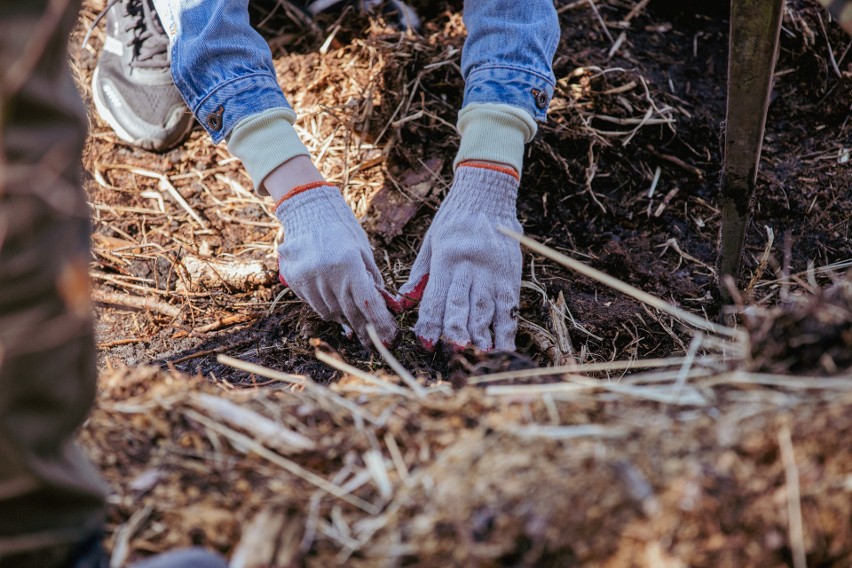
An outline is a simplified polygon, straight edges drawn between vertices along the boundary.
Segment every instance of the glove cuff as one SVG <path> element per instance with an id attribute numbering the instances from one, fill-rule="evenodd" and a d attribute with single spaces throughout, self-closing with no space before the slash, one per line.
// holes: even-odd
<path id="1" fill-rule="evenodd" d="M 321 231 L 323 224 L 333 219 L 338 220 L 357 222 L 351 209 L 336 186 L 328 182 L 316 182 L 294 188 L 279 201 L 275 209 L 275 214 L 284 227 L 285 234 L 292 231 L 298 233 L 307 230 Z"/>
<path id="2" fill-rule="evenodd" d="M 294 187 L 276 202 L 274 209 L 277 210 L 281 204 L 297 195 L 307 191 L 321 187 L 337 187 L 333 184 L 323 180 Z"/>
<path id="3" fill-rule="evenodd" d="M 447 197 L 440 209 L 463 210 L 485 213 L 496 216 L 516 216 L 516 205 L 519 182 L 518 174 L 513 169 L 496 165 L 470 161 L 461 163 L 456 171 L 454 183 Z"/>

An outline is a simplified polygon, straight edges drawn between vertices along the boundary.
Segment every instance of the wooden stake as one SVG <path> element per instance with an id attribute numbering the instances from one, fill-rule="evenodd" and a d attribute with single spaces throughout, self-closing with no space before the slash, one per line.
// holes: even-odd
<path id="1" fill-rule="evenodd" d="M 730 300 L 730 295 L 721 282 L 724 275 L 738 275 L 757 176 L 774 69 L 778 48 L 784 0 L 732 0 L 731 4 L 725 153 L 722 171 L 720 204 L 721 214 L 720 244 L 717 264 L 721 296 L 724 301 Z"/>

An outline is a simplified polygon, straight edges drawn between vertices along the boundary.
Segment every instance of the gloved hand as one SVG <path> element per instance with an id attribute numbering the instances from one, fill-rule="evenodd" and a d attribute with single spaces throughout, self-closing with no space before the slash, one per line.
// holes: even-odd
<path id="1" fill-rule="evenodd" d="M 284 226 L 284 239 L 278 249 L 279 271 L 283 283 L 289 286 L 298 297 L 307 303 L 324 319 L 350 326 L 364 345 L 371 345 L 366 327 L 368 323 L 373 324 L 382 342 L 388 344 L 392 343 L 397 333 L 396 321 L 387 308 L 382 295 L 387 295 L 381 274 L 376 264 L 366 235 L 337 188 L 325 181 L 294 188 L 277 206 L 275 214 Z"/>
<path id="2" fill-rule="evenodd" d="M 432 350 L 439 339 L 450 349 L 459 349 L 471 344 L 480 349 L 514 350 L 522 267 L 522 253 L 518 242 L 498 232 L 500 225 L 522 234 L 522 228 L 517 218 L 516 203 L 519 179 L 514 169 L 480 162 L 463 162 L 458 168 L 450 191 L 427 232 L 407 283 L 401 289 L 397 304 L 400 309 L 412 307 L 419 301 L 419 315 L 414 330 L 424 347 Z"/>

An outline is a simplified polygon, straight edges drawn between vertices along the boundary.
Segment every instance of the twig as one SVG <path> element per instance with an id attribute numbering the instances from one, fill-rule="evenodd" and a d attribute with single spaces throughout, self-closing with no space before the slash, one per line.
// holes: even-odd
<path id="1" fill-rule="evenodd" d="M 778 441 L 785 472 L 787 501 L 789 545 L 792 552 L 794 568 L 807 568 L 804 538 L 804 532 L 801 507 L 799 476 L 796 464 L 789 426 L 785 425 L 778 431 Z"/>
<path id="2" fill-rule="evenodd" d="M 130 295 L 125 293 L 107 291 L 99 289 L 92 290 L 92 296 L 95 301 L 115 305 L 159 313 L 175 319 L 180 317 L 181 309 L 157 300 L 156 299 Z"/>
<path id="3" fill-rule="evenodd" d="M 767 242 L 758 265 L 744 292 L 745 295 L 750 295 L 756 285 L 764 273 L 769 261 L 769 258 L 774 241 L 774 231 L 769 226 L 765 226 L 767 234 Z"/>
<path id="4" fill-rule="evenodd" d="M 588 391 L 602 390 L 666 404 L 690 406 L 706 406 L 707 400 L 695 389 L 689 389 L 684 393 L 676 395 L 666 390 L 654 387 L 646 387 L 613 383 L 580 377 L 572 377 L 570 382 L 535 385 L 519 385 L 491 386 L 486 389 L 486 394 L 492 396 L 527 397 L 536 397 L 546 395 L 555 395 Z"/>
<path id="5" fill-rule="evenodd" d="M 401 481 L 407 480 L 409 476 L 409 471 L 402 454 L 392 432 L 387 431 L 384 436 L 384 441 Z"/>
<path id="6" fill-rule="evenodd" d="M 120 164 L 104 164 L 104 167 L 115 169 L 122 169 L 143 176 L 158 180 L 160 189 L 167 191 L 190 216 L 194 221 L 204 229 L 208 228 L 207 224 L 194 210 L 178 191 L 165 175 L 138 167 L 131 166 Z"/>
<path id="7" fill-rule="evenodd" d="M 660 179 L 661 175 L 661 167 L 657 166 L 654 173 L 650 188 L 649 188 L 647 196 L 650 200 L 653 196 Z"/>
<path id="8" fill-rule="evenodd" d="M 392 354 L 384 345 L 381 341 L 373 325 L 368 323 L 367 328 L 369 336 L 375 347 L 391 368 L 414 392 L 418 398 L 423 398 L 426 393 L 425 389 L 420 385 L 416 379 Z"/>
<path id="9" fill-rule="evenodd" d="M 660 299 L 565 255 L 558 252 L 529 238 L 505 228 L 501 227 L 497 229 L 502 233 L 517 240 L 530 249 L 568 268 L 608 286 L 622 293 L 672 316 L 696 328 L 719 335 L 732 338 L 741 338 L 742 332 L 730 327 L 715 324 Z"/>
<path id="10" fill-rule="evenodd" d="M 623 21 L 628 23 L 642 12 L 648 4 L 649 4 L 650 0 L 642 0 L 636 4 L 625 17 Z"/>
<path id="11" fill-rule="evenodd" d="M 852 380 L 848 377 L 806 377 L 798 378 L 794 376 L 758 373 L 748 373 L 741 371 L 733 371 L 704 379 L 701 384 L 710 387 L 723 384 L 727 385 L 734 384 L 759 385 L 784 389 L 807 390 L 815 389 L 822 390 L 852 391 Z"/>
<path id="12" fill-rule="evenodd" d="M 656 157 L 680 168 L 687 172 L 688 172 L 700 179 L 704 179 L 704 171 L 690 164 L 675 156 L 659 152 L 652 145 L 647 145 L 646 148 Z"/>
<path id="13" fill-rule="evenodd" d="M 208 324 L 195 329 L 196 332 L 204 333 L 218 330 L 229 326 L 256 320 L 259 316 L 256 314 L 235 314 L 218 318 L 217 320 Z"/>
<path id="14" fill-rule="evenodd" d="M 591 8 L 597 19 L 600 25 L 602 30 L 607 37 L 611 44 L 615 41 L 608 29 L 605 22 L 600 14 L 594 1 L 595 0 L 586 0 L 588 4 Z"/>
<path id="15" fill-rule="evenodd" d="M 123 339 L 98 343 L 97 346 L 98 349 L 110 348 L 112 347 L 143 342 L 147 339 L 139 338 L 127 338 Z"/>

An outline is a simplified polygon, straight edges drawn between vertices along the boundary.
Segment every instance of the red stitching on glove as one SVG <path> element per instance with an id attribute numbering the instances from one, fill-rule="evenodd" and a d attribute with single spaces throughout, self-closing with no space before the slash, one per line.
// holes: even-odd
<path id="1" fill-rule="evenodd" d="M 299 194 L 312 189 L 325 186 L 336 187 L 335 184 L 325 181 L 316 181 L 293 188 L 280 199 L 276 203 L 274 208 L 276 209 L 285 201 Z"/>
<path id="2" fill-rule="evenodd" d="M 511 176 L 517 180 L 521 180 L 517 171 L 513 168 L 506 166 L 499 166 L 495 164 L 483 162 L 475 160 L 467 160 L 460 163 L 458 167 L 472 167 L 491 170 L 506 174 Z"/>

